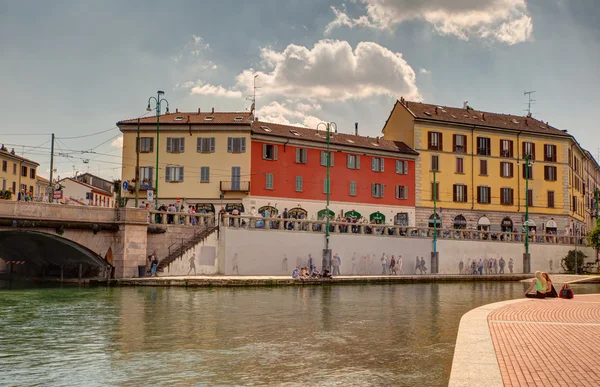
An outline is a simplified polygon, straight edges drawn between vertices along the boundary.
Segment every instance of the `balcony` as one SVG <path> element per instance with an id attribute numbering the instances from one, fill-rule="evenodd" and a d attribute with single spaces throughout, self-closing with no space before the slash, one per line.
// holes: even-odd
<path id="1" fill-rule="evenodd" d="M 220 190 L 223 192 L 249 192 L 250 190 L 250 181 L 220 181 Z"/>

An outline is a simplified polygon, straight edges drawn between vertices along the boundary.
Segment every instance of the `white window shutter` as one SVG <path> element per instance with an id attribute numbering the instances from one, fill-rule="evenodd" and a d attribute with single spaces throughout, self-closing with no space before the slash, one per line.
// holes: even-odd
<path id="1" fill-rule="evenodd" d="M 243 137 L 241 139 L 241 153 L 245 153 L 246 151 L 246 139 L 247 138 Z"/>
<path id="2" fill-rule="evenodd" d="M 332 152 L 328 153 L 330 154 L 330 166 L 334 166 L 334 153 Z"/>
<path id="3" fill-rule="evenodd" d="M 404 167 L 404 174 L 408 174 L 408 161 L 404 161 L 403 163 Z"/>
<path id="4" fill-rule="evenodd" d="M 301 163 L 301 150 L 300 148 L 296 148 L 296 163 Z"/>
<path id="5" fill-rule="evenodd" d="M 352 168 L 351 161 L 352 156 L 349 153 L 347 156 L 347 168 Z"/>
<path id="6" fill-rule="evenodd" d="M 267 145 L 265 144 L 263 144 L 262 149 L 262 158 L 265 159 L 266 159 L 267 153 Z"/>
<path id="7" fill-rule="evenodd" d="M 360 157 L 358 154 L 356 157 L 356 169 L 360 169 Z"/>
<path id="8" fill-rule="evenodd" d="M 384 159 L 382 158 L 380 158 L 380 171 L 383 172 L 384 170 Z"/>
<path id="9" fill-rule="evenodd" d="M 181 137 L 179 143 L 179 152 L 184 152 L 184 144 L 185 138 L 183 137 Z"/>
<path id="10" fill-rule="evenodd" d="M 321 151 L 320 156 L 321 159 L 320 162 L 321 165 L 324 166 L 326 165 L 325 152 Z"/>
<path id="11" fill-rule="evenodd" d="M 401 164 L 399 163 L 402 163 L 398 160 L 396 160 L 396 173 L 398 174 L 402 173 L 400 172 Z"/>
<path id="12" fill-rule="evenodd" d="M 380 191 L 380 197 L 383 198 L 384 196 L 384 185 L 382 184 L 379 186 L 381 187 L 380 189 L 381 193 Z"/>
<path id="13" fill-rule="evenodd" d="M 372 157 L 372 171 L 376 171 L 376 160 L 378 160 L 374 157 Z"/>

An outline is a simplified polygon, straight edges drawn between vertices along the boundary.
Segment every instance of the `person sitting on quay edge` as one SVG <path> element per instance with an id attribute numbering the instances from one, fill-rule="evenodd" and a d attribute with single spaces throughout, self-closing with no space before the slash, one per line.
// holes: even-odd
<path id="1" fill-rule="evenodd" d="M 322 278 L 332 278 L 332 275 L 330 273 L 330 269 L 328 265 L 323 271 L 322 274 Z"/>
<path id="2" fill-rule="evenodd" d="M 311 278 L 319 278 L 321 277 L 321 273 L 316 266 L 314 266 L 312 271 Z"/>
<path id="3" fill-rule="evenodd" d="M 546 286 L 546 292 L 545 297 L 548 298 L 556 298 L 559 296 L 558 295 L 549 276 L 546 272 L 542 272 L 542 275 L 546 281 L 547 285 Z"/>
<path id="4" fill-rule="evenodd" d="M 542 299 L 546 297 L 547 284 L 545 279 L 542 275 L 542 271 L 535 271 L 535 277 L 532 281 L 530 286 L 525 293 L 526 298 L 538 298 Z M 535 288 L 536 292 L 534 295 L 529 293 Z"/>
<path id="5" fill-rule="evenodd" d="M 305 279 L 309 278 L 309 274 L 307 268 L 305 267 L 303 267 L 300 272 L 299 277 L 301 279 Z"/>
<path id="6" fill-rule="evenodd" d="M 298 278 L 300 274 L 300 270 L 299 270 L 298 266 L 296 266 L 292 273 L 292 278 L 296 279 L 297 278 Z"/>

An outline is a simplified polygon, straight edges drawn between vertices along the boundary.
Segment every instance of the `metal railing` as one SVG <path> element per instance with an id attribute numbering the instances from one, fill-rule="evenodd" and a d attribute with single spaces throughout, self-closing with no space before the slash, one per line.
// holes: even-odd
<path id="1" fill-rule="evenodd" d="M 250 190 L 250 181 L 220 181 L 220 190 L 223 192 L 249 192 Z"/>
<path id="2" fill-rule="evenodd" d="M 220 222 L 223 227 L 240 229 L 261 230 L 282 230 L 311 233 L 326 233 L 326 220 L 268 218 L 257 216 L 240 215 L 236 216 L 228 214 L 224 214 Z M 335 234 L 376 235 L 384 237 L 417 238 L 433 238 L 434 228 L 413 227 L 389 224 L 356 223 L 329 221 L 330 233 Z M 489 241 L 508 243 L 524 243 L 525 233 L 515 232 L 486 231 L 458 229 L 437 229 L 437 240 L 456 240 Z M 529 234 L 530 243 L 543 244 L 561 244 L 587 246 L 587 236 L 570 236 L 551 234 Z"/>
<path id="3" fill-rule="evenodd" d="M 151 210 L 148 213 L 148 219 L 150 224 L 168 224 L 179 225 L 202 226 L 209 227 L 215 225 L 215 217 L 213 213 L 205 214 L 192 214 L 184 212 L 170 212 Z"/>

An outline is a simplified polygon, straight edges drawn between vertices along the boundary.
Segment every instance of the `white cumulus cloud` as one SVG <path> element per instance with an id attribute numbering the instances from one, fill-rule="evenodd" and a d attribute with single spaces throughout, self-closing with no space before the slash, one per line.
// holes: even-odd
<path id="1" fill-rule="evenodd" d="M 344 8 L 340 9 L 333 8 L 334 18 L 326 27 L 325 32 L 329 33 L 333 29 L 344 26 L 351 28 L 359 26 L 368 27 L 384 30 L 391 30 L 394 26 L 409 20 L 422 20 L 431 24 L 440 35 L 450 35 L 465 40 L 473 37 L 498 41 L 511 45 L 531 40 L 533 27 L 531 18 L 528 13 L 526 0 L 454 0 L 450 1 L 442 0 L 359 0 L 365 8 L 365 14 L 357 18 L 351 18 Z"/>
<path id="2" fill-rule="evenodd" d="M 312 128 L 316 128 L 317 124 L 324 121 L 323 120 L 307 112 L 311 109 L 306 109 L 308 105 L 301 103 L 294 104 L 293 102 L 289 103 L 281 103 L 274 101 L 259 108 L 256 112 L 256 116 L 262 121 L 270 122 L 288 125 L 302 126 Z"/>
<path id="3" fill-rule="evenodd" d="M 115 148 L 122 148 L 123 146 L 123 136 L 120 136 L 116 138 L 111 142 L 111 146 Z"/>
<path id="4" fill-rule="evenodd" d="M 233 98 L 241 98 L 242 94 L 239 90 L 231 90 L 219 85 L 213 85 L 206 83 L 196 82 L 194 86 L 190 88 L 190 94 L 195 95 L 207 95 L 224 97 Z M 190 86 L 190 82 L 186 82 L 183 86 Z"/>

